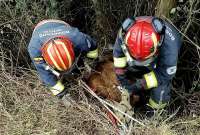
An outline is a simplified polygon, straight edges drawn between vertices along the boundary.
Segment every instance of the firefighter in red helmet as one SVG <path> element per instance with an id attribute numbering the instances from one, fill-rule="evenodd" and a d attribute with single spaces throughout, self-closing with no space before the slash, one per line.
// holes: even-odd
<path id="1" fill-rule="evenodd" d="M 60 20 L 45 20 L 36 25 L 34 30 L 28 47 L 28 51 L 33 62 L 39 74 L 41 79 L 44 83 L 51 90 L 52 94 L 60 98 L 64 96 L 67 92 L 67 90 L 62 83 L 58 78 L 60 72 L 66 72 L 70 73 L 75 67 L 78 60 L 78 56 L 81 54 L 85 54 L 89 58 L 97 58 L 98 54 L 96 43 L 91 37 L 79 31 L 78 29 L 71 26 L 65 22 Z"/>
<path id="2" fill-rule="evenodd" d="M 149 106 L 154 109 L 161 109 L 166 106 L 170 99 L 170 87 L 172 79 L 175 75 L 177 67 L 178 55 L 181 45 L 181 38 L 180 34 L 176 29 L 176 28 L 169 23 L 157 17 L 145 16 L 140 17 L 132 18 L 128 18 L 123 22 L 122 26 L 119 31 L 114 47 L 113 54 L 114 60 L 115 72 L 120 83 L 123 88 L 128 91 L 128 94 L 138 94 L 150 89 L 150 97 L 148 101 Z"/>

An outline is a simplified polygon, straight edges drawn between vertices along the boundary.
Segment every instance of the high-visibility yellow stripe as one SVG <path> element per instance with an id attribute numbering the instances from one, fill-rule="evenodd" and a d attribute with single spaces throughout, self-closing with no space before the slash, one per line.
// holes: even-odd
<path id="1" fill-rule="evenodd" d="M 68 50 L 63 42 L 59 42 L 62 46 L 63 47 L 65 52 L 66 52 L 67 58 L 68 56 L 69 66 L 68 66 L 69 68 L 72 64 L 72 60 Z"/>
<path id="2" fill-rule="evenodd" d="M 45 60 L 41 57 L 36 57 L 32 59 L 35 61 L 40 61 Z"/>
<path id="3" fill-rule="evenodd" d="M 55 60 L 52 55 L 50 51 L 50 50 L 52 47 L 52 43 L 48 46 L 47 51 L 51 60 L 55 66 L 58 70 L 62 71 L 62 69 L 60 68 Z"/>
<path id="4" fill-rule="evenodd" d="M 55 95 L 56 95 L 60 93 L 64 90 L 64 85 L 59 81 L 56 83 L 57 84 L 52 87 L 50 87 L 50 89 L 54 96 Z"/>
<path id="5" fill-rule="evenodd" d="M 149 100 L 149 104 L 148 105 L 153 108 L 156 109 L 164 109 L 162 108 L 166 107 L 167 103 L 156 103 L 151 97 Z"/>
<path id="6" fill-rule="evenodd" d="M 130 30 L 126 35 L 125 40 L 126 45 L 128 41 L 128 39 L 130 36 Z"/>
<path id="7" fill-rule="evenodd" d="M 87 55 L 88 58 L 97 58 L 98 56 L 98 49 L 94 49 L 96 50 L 90 51 L 88 52 Z"/>
<path id="8" fill-rule="evenodd" d="M 61 63 L 65 70 L 66 68 L 66 66 L 64 62 L 63 61 L 62 57 L 61 57 L 59 52 L 58 51 L 56 47 L 55 51 Z M 56 44 L 62 44 L 62 42 L 55 41 Z"/>
<path id="9" fill-rule="evenodd" d="M 154 72 L 152 70 L 151 72 L 144 75 L 145 81 L 146 79 L 147 89 L 153 88 L 158 86 L 158 82 Z"/>
<path id="10" fill-rule="evenodd" d="M 126 67 L 127 61 L 126 57 L 122 57 L 118 58 L 114 57 L 114 66 L 118 68 L 122 68 Z"/>
<path id="11" fill-rule="evenodd" d="M 154 47 L 157 47 L 158 43 L 158 41 L 155 33 L 152 33 L 151 37 L 152 35 L 153 44 L 154 42 Z"/>

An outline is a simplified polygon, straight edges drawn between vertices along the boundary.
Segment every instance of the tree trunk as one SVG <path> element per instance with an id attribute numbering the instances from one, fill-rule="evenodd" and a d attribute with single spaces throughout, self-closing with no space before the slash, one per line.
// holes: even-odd
<path id="1" fill-rule="evenodd" d="M 169 18 L 170 17 L 170 13 L 171 9 L 175 7 L 176 5 L 176 0 L 158 0 L 156 7 L 155 14 L 155 16 L 161 17 L 165 17 Z"/>

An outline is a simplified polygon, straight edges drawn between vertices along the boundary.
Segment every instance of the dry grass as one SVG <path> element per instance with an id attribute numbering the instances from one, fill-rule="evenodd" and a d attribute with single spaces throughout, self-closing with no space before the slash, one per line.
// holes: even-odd
<path id="1" fill-rule="evenodd" d="M 58 100 L 58 99 L 50 95 L 46 88 L 42 86 L 36 75 L 34 71 L 30 71 L 26 69 L 19 69 L 21 72 L 21 76 L 17 77 L 12 75 L 8 72 L 2 71 L 0 75 L 0 102 L 0 126 L 0 133 L 3 135 L 20 135 L 24 134 L 43 135 L 57 135 L 76 134 L 91 135 L 95 134 L 99 135 L 116 134 L 114 129 L 105 115 L 101 110 L 99 105 L 97 101 L 85 95 L 83 89 L 78 85 L 69 88 L 74 98 L 72 99 L 76 100 L 72 107 L 66 108 L 62 100 Z M 200 125 L 200 119 L 199 115 L 188 117 L 177 117 L 177 114 L 167 114 L 158 112 L 155 116 L 151 118 L 147 118 L 146 116 L 138 117 L 148 127 L 143 127 L 135 123 L 131 128 L 131 134 L 140 135 L 176 135 L 189 134 L 193 135 L 198 134 L 199 129 Z"/>
<path id="2" fill-rule="evenodd" d="M 81 86 L 75 81 L 69 84 L 66 83 L 75 102 L 72 107 L 67 108 L 62 101 L 50 95 L 46 88 L 42 85 L 34 71 L 30 70 L 30 60 L 27 54 L 26 48 L 28 44 L 34 24 L 43 19 L 48 18 L 58 18 L 61 13 L 61 19 L 66 20 L 73 20 L 72 11 L 68 15 L 69 8 L 67 7 L 68 3 L 61 0 L 59 8 L 55 8 L 56 4 L 55 0 L 49 2 L 32 0 L 22 1 L 17 0 L 16 5 L 7 1 L 0 1 L 0 66 L 0 134 L 5 135 L 55 135 L 78 134 L 89 135 L 98 134 L 100 135 L 115 134 L 114 129 L 105 115 L 101 110 L 101 105 L 94 99 L 84 92 Z M 199 135 L 200 131 L 200 96 L 199 91 L 200 87 L 199 62 L 200 57 L 198 48 L 200 43 L 199 37 L 200 29 L 200 23 L 198 18 L 199 14 L 199 0 L 191 0 L 177 5 L 177 11 L 174 15 L 170 15 L 172 21 L 187 38 L 183 38 L 183 46 L 181 50 L 180 60 L 178 64 L 178 71 L 176 77 L 173 82 L 173 99 L 168 113 L 158 114 L 152 118 L 148 118 L 144 115 L 138 114 L 135 117 L 147 125 L 149 127 L 142 127 L 133 122 L 129 134 L 140 135 Z M 132 1 L 108 0 L 99 0 L 95 6 L 86 8 L 95 8 L 97 20 L 93 20 L 92 31 L 92 36 L 97 38 L 101 50 L 100 55 L 108 48 L 108 43 L 113 43 L 118 29 L 123 19 L 129 16 L 149 15 L 153 15 L 157 0 L 153 1 L 141 0 Z M 176 113 L 175 109 L 180 106 L 180 110 Z M 23 68 L 28 67 L 29 69 Z"/>
<path id="3" fill-rule="evenodd" d="M 100 108 L 94 104 L 88 102 L 88 100 L 80 99 L 69 108 L 66 108 L 62 100 L 59 100 L 51 95 L 50 94 L 45 87 L 43 87 L 37 77 L 32 71 L 26 71 L 22 72 L 20 77 L 15 76 L 11 76 L 10 73 L 5 72 L 1 72 L 0 77 L 1 86 L 0 91 L 0 102 L 1 100 L 0 109 L 0 126 L 1 124 L 0 131 L 1 134 L 10 135 L 35 134 L 42 134 L 40 135 L 49 134 L 57 134 L 61 135 L 70 134 L 106 134 L 114 134 L 114 131 L 108 120 L 103 112 L 101 112 Z M 84 99 L 85 95 L 81 96 L 79 91 L 79 95 L 74 96 L 80 96 Z M 75 93 L 80 90 L 82 90 L 80 87 L 79 90 L 77 88 Z"/>

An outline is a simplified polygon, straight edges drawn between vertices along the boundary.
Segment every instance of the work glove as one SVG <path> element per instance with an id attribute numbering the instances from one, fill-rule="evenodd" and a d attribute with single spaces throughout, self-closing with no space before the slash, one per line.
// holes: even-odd
<path id="1" fill-rule="evenodd" d="M 123 112 L 128 114 L 128 115 L 132 116 L 134 113 L 132 106 L 130 104 L 130 96 L 127 90 L 122 88 L 121 91 L 121 102 L 119 103 L 115 103 L 115 106 Z M 115 112 L 116 116 L 120 119 L 120 121 L 126 124 L 128 124 L 130 122 L 130 118 L 129 118 L 120 112 L 116 110 Z"/>
<path id="2" fill-rule="evenodd" d="M 69 93 L 68 93 L 62 97 L 62 100 L 65 106 L 66 107 L 68 107 L 73 106 L 71 105 L 75 102 L 71 97 Z"/>
<path id="3" fill-rule="evenodd" d="M 146 87 L 146 83 L 145 79 L 138 79 L 136 82 L 129 86 L 129 88 L 128 88 L 131 94 L 132 92 L 135 93 L 136 93 L 142 90 L 146 89 L 147 85 Z"/>
<path id="4" fill-rule="evenodd" d="M 121 92 L 121 100 L 120 104 L 126 106 L 126 108 L 131 109 L 132 108 L 130 104 L 130 96 L 127 90 L 123 89 Z"/>
<path id="5" fill-rule="evenodd" d="M 62 100 L 64 105 L 67 107 L 70 107 L 74 101 L 72 99 L 69 93 L 68 94 L 68 90 L 65 88 L 64 90 L 56 95 L 55 96 Z"/>
<path id="6" fill-rule="evenodd" d="M 64 89 L 63 91 L 56 95 L 59 99 L 62 99 L 64 95 L 66 95 L 68 91 L 66 90 L 68 89 Z"/>

